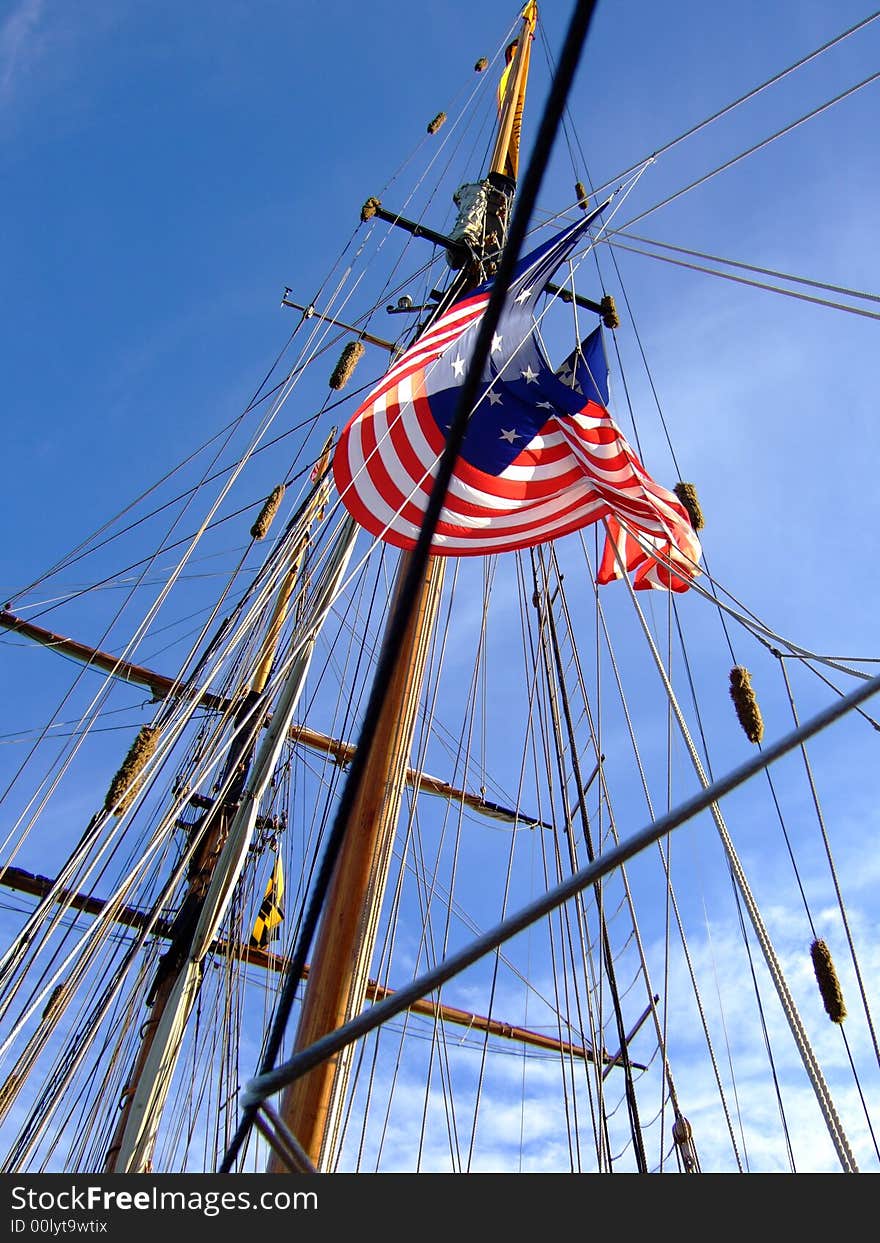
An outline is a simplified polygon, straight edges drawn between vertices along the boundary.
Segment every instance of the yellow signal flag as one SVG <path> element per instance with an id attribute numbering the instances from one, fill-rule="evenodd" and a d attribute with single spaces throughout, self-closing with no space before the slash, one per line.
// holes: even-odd
<path id="1" fill-rule="evenodd" d="M 282 902 L 284 891 L 283 866 L 280 855 L 278 855 L 265 891 L 263 900 L 254 924 L 249 943 L 251 947 L 266 949 L 271 941 L 279 936 L 278 928 L 284 917 Z"/>

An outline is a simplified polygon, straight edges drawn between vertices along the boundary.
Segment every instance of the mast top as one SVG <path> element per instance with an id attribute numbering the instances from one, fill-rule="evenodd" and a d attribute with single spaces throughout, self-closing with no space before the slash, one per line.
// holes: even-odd
<path id="1" fill-rule="evenodd" d="M 521 12 L 522 25 L 519 35 L 507 50 L 508 62 L 500 80 L 498 93 L 499 113 L 499 124 L 490 166 L 490 173 L 498 173 L 508 177 L 515 183 L 518 175 L 521 128 L 530 60 L 531 44 L 537 24 L 538 9 L 536 0 L 529 0 Z"/>

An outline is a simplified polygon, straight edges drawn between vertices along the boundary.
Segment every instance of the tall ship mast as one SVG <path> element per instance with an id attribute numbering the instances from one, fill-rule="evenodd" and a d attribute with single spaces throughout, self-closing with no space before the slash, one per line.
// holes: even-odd
<path id="1" fill-rule="evenodd" d="M 322 269 L 309 251 L 281 297 L 285 342 L 233 415 L 205 417 L 202 441 L 187 427 L 175 466 L 146 431 L 127 486 L 67 551 L 17 564 L 0 618 L 10 670 L 2 884 L 9 900 L 0 955 L 0 1161 L 5 1171 L 550 1170 L 632 1172 L 877 1169 L 878 1049 L 869 871 L 849 830 L 872 797 L 878 724 L 870 640 L 857 609 L 831 610 L 826 582 L 862 578 L 864 528 L 847 519 L 868 455 L 827 436 L 827 398 L 796 392 L 776 319 L 757 348 L 741 306 L 786 306 L 813 361 L 833 357 L 832 323 L 860 341 L 880 319 L 869 276 L 847 275 L 700 239 L 698 197 L 838 116 L 850 143 L 876 100 L 876 75 L 857 72 L 879 24 L 871 16 L 790 41 L 787 56 L 674 119 L 663 98 L 643 144 L 629 137 L 630 103 L 612 126 L 607 67 L 617 19 L 574 4 L 568 25 L 529 2 L 503 31 L 468 27 L 477 51 L 425 72 L 438 97 L 407 160 L 398 113 L 367 177 L 348 130 L 349 238 Z M 852 543 L 836 538 L 832 570 L 820 577 L 803 516 L 803 480 L 830 477 Z M 651 239 L 654 214 L 677 212 L 697 241 Z M 801 81 L 788 112 L 737 125 Z M 382 80 L 411 111 L 423 87 Z M 737 213 L 743 235 L 756 241 L 741 191 Z M 852 383 L 848 405 L 857 424 L 866 408 Z M 642 294 L 633 251 L 653 273 Z M 732 126 L 731 149 L 705 141 Z M 803 432 L 783 417 L 786 390 Z"/>

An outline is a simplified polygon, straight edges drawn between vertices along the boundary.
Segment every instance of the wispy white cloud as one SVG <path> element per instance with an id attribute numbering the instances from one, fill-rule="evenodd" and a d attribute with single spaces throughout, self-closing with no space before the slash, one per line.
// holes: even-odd
<path id="1" fill-rule="evenodd" d="M 22 0 L 18 7 L 7 17 L 0 28 L 0 99 L 5 105 L 10 102 L 20 81 L 26 76 L 41 56 L 44 46 L 40 31 L 44 8 L 44 0 Z"/>

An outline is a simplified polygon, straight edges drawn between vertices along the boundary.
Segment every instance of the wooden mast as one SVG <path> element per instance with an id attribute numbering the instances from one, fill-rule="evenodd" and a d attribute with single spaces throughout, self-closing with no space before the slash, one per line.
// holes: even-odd
<path id="1" fill-rule="evenodd" d="M 338 858 L 317 935 L 310 973 L 295 1040 L 295 1050 L 303 1049 L 362 1010 L 387 878 L 431 636 L 438 609 L 445 562 L 443 558 L 430 558 L 389 685 L 379 722 L 370 743 L 369 759 L 347 826 L 343 848 Z M 326 1171 L 332 1163 L 354 1046 L 350 1046 L 287 1087 L 280 1103 L 280 1115 L 316 1167 Z M 528 70 L 531 38 L 537 19 L 537 4 L 530 0 L 523 11 L 520 36 L 507 73 L 490 173 L 516 179 L 520 126 Z M 393 598 L 395 603 L 409 569 L 409 554 L 402 555 Z M 267 1167 L 271 1173 L 289 1172 L 285 1163 L 273 1151 Z"/>

